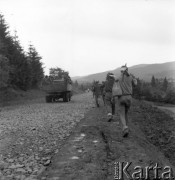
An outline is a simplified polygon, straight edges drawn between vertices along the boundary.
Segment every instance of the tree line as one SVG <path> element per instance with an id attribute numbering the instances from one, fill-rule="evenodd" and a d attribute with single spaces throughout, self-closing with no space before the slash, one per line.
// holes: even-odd
<path id="1" fill-rule="evenodd" d="M 85 92 L 87 90 L 91 90 L 92 88 L 92 83 L 86 82 L 87 83 L 83 82 L 85 83 L 81 82 L 83 83 L 78 83 L 78 82 L 76 79 L 75 82 L 74 80 L 72 84 L 73 88 L 73 91 L 76 93 Z"/>
<path id="2" fill-rule="evenodd" d="M 0 78 L 0 90 L 11 88 L 17 89 L 26 90 L 33 88 L 37 88 L 39 85 L 44 76 L 43 64 L 41 61 L 42 58 L 37 51 L 35 47 L 31 44 L 29 45 L 28 50 L 29 51 L 25 52 L 21 45 L 17 35 L 12 36 L 9 31 L 9 27 L 5 20 L 4 16 L 0 13 Z"/>
<path id="3" fill-rule="evenodd" d="M 163 79 L 158 79 L 153 76 L 152 77 L 150 82 L 144 82 L 143 80 L 137 79 L 138 81 L 137 87 L 136 85 L 133 90 L 134 90 L 134 97 L 138 99 L 144 99 L 149 101 L 160 102 L 175 104 L 175 87 L 173 82 L 169 82 L 166 77 Z"/>

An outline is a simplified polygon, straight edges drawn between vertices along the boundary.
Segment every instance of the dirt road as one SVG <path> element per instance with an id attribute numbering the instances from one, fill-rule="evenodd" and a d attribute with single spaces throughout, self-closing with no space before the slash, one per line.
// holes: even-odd
<path id="1" fill-rule="evenodd" d="M 0 112 L 0 180 L 7 179 L 26 179 L 27 177 L 30 179 L 35 179 L 44 170 L 46 166 L 50 164 L 51 158 L 54 154 L 59 152 L 61 145 L 70 134 L 72 130 L 80 120 L 84 117 L 84 113 L 93 106 L 92 97 L 88 94 L 74 95 L 71 102 L 65 103 L 61 101 L 56 103 L 45 103 L 44 97 L 24 103 L 5 107 L 1 107 Z"/>
<path id="2" fill-rule="evenodd" d="M 166 113 L 173 117 L 175 121 L 175 106 L 157 106 L 158 108 L 162 110 Z"/>
<path id="3" fill-rule="evenodd" d="M 71 102 L 67 103 L 60 102 L 56 103 L 46 104 L 43 99 L 30 103 L 20 105 L 1 108 L 0 114 L 1 118 L 0 123 L 0 150 L 1 154 L 0 163 L 0 180 L 10 179 L 27 180 L 67 180 L 71 179 L 82 180 L 92 179 L 97 180 L 106 180 L 117 179 L 119 167 L 116 163 L 121 162 L 133 162 L 128 169 L 130 176 L 134 171 L 134 167 L 139 166 L 143 168 L 143 177 L 146 176 L 145 166 L 154 167 L 156 163 L 162 168 L 168 165 L 174 170 L 175 162 L 175 146 L 174 142 L 175 136 L 175 121 L 170 116 L 156 108 L 143 102 L 134 101 L 129 116 L 130 135 L 126 139 L 121 136 L 121 128 L 119 122 L 119 117 L 117 113 L 114 121 L 109 123 L 106 119 L 105 107 L 93 108 L 94 104 L 91 93 L 84 94 L 75 96 Z M 149 171 L 149 178 L 154 178 L 154 171 Z M 160 177 L 164 171 L 163 170 L 158 172 Z M 123 179 L 128 179 L 125 173 Z"/>
<path id="4" fill-rule="evenodd" d="M 167 165 L 174 170 L 174 154 L 173 150 L 175 146 L 173 142 L 174 139 L 169 140 L 172 135 L 171 127 L 173 122 L 171 118 L 156 108 L 153 108 L 149 105 L 141 103 L 143 102 L 134 101 L 134 105 L 130 112 L 130 135 L 126 139 L 121 136 L 121 130 L 119 122 L 119 117 L 116 115 L 115 121 L 110 123 L 106 121 L 105 111 L 105 107 L 95 108 L 86 113 L 85 117 L 62 148 L 59 154 L 54 157 L 52 163 L 42 175 L 39 179 L 58 180 L 58 179 L 65 180 L 69 179 L 84 180 L 88 179 L 97 180 L 108 180 L 117 179 L 119 175 L 118 172 L 119 171 L 117 163 L 122 162 L 126 163 L 131 161 L 132 163 L 128 170 L 130 177 L 134 171 L 134 167 L 138 166 L 142 167 L 143 172 L 142 177 L 146 178 L 146 167 L 154 168 L 157 162 L 159 167 L 162 167 L 162 171 L 159 171 L 159 177 L 162 177 L 163 169 Z M 150 180 L 151 179 L 155 178 L 155 173 L 153 170 L 148 172 Z M 128 179 L 125 173 L 123 175 L 123 179 Z M 163 126 L 165 122 L 168 126 Z"/>

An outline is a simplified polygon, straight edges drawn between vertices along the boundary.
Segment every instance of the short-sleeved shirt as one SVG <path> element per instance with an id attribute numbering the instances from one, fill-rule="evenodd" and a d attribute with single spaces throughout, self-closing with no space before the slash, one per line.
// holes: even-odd
<path id="1" fill-rule="evenodd" d="M 132 95 L 133 91 L 132 85 L 137 83 L 137 81 L 133 76 L 129 75 L 126 75 L 124 74 L 119 77 L 119 82 L 124 96 L 125 95 Z"/>

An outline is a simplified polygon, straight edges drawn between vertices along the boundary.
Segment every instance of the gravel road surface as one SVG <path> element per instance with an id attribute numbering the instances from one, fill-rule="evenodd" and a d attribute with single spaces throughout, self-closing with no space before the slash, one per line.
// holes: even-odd
<path id="1" fill-rule="evenodd" d="M 58 153 L 60 148 L 64 142 L 64 141 L 70 134 L 72 130 L 80 120 L 84 117 L 84 113 L 93 106 L 93 101 L 91 93 L 85 93 L 87 94 L 76 95 L 72 97 L 72 101 L 66 103 L 62 102 L 50 103 L 45 103 L 44 98 L 34 102 L 35 103 L 28 103 L 21 105 L 10 106 L 1 108 L 0 111 L 0 180 L 13 179 L 21 179 L 19 180 L 27 179 L 29 180 L 36 179 L 37 176 L 45 170 L 45 167 L 49 165 L 51 161 L 51 157 L 56 153 Z"/>

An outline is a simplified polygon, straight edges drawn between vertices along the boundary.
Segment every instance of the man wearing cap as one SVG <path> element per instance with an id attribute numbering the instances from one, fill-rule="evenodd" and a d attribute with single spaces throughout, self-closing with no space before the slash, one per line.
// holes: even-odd
<path id="1" fill-rule="evenodd" d="M 118 97 L 119 113 L 121 122 L 123 127 L 123 137 L 127 137 L 129 132 L 128 123 L 128 111 L 131 105 L 132 99 L 133 88 L 132 90 L 133 83 L 135 85 L 137 85 L 137 81 L 135 77 L 132 75 L 128 73 L 128 69 L 126 65 L 125 65 L 120 68 L 121 74 L 119 78 L 118 79 L 122 92 L 122 95 Z"/>
<path id="2" fill-rule="evenodd" d="M 110 122 L 113 118 L 114 113 L 115 115 L 115 102 L 113 101 L 112 94 L 112 88 L 115 80 L 114 78 L 114 74 L 112 73 L 108 73 L 106 78 L 104 90 L 105 92 L 105 103 L 107 111 L 108 121 Z"/>

